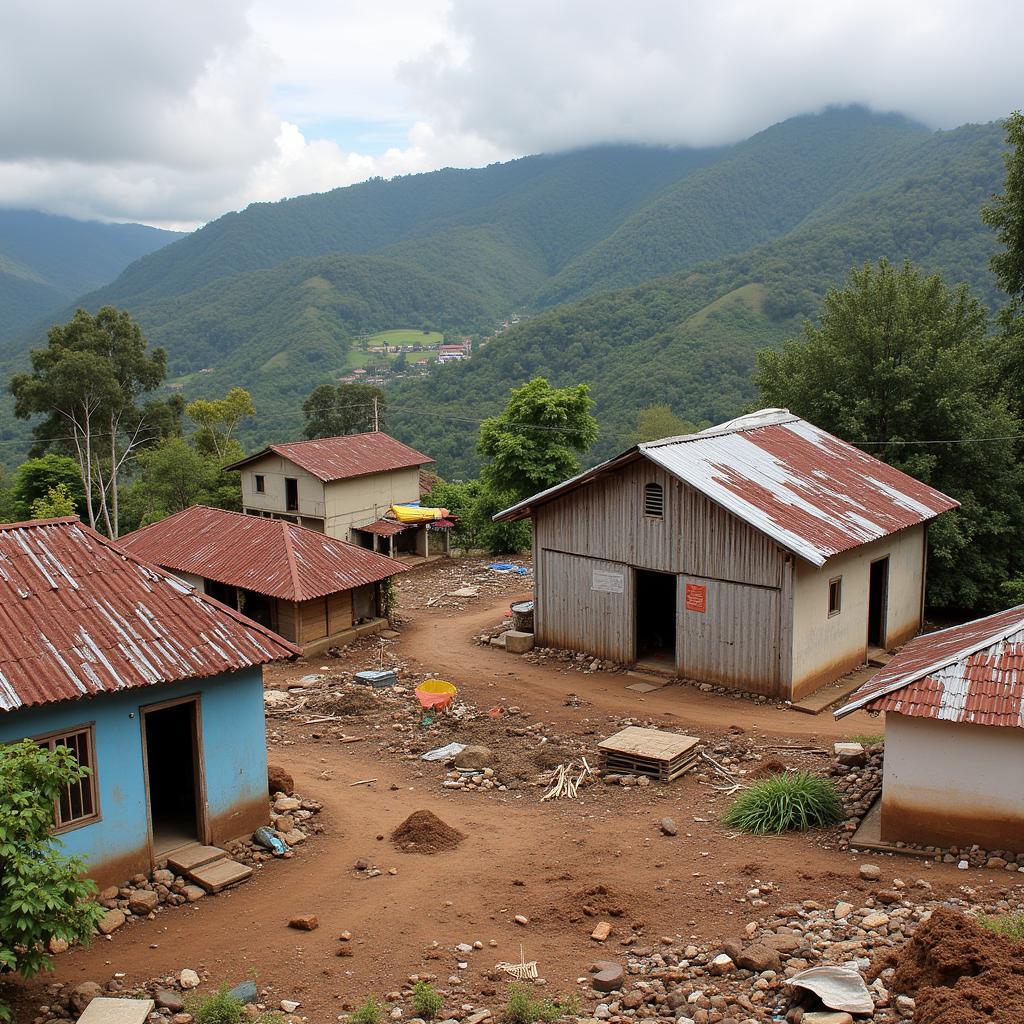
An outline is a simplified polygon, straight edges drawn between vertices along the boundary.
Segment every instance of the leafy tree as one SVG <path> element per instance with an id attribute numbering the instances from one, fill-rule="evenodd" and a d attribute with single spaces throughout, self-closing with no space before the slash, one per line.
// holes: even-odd
<path id="1" fill-rule="evenodd" d="M 34 427 L 36 455 L 56 445 L 71 450 L 80 468 L 89 525 L 95 527 L 100 516 L 111 538 L 118 535 L 119 480 L 122 469 L 147 438 L 147 423 L 137 403 L 142 394 L 154 390 L 164 379 L 167 359 L 163 349 L 149 350 L 140 328 L 127 313 L 105 305 L 94 315 L 80 308 L 68 323 L 50 328 L 47 347 L 30 352 L 32 372 L 18 374 L 10 381 L 18 418 L 26 419 L 40 414 L 45 418 Z"/>
<path id="2" fill-rule="evenodd" d="M 598 423 L 591 414 L 593 404 L 586 384 L 557 388 L 551 386 L 545 378 L 538 377 L 511 391 L 504 412 L 483 422 L 480 428 L 478 451 L 488 461 L 480 477 L 495 495 L 510 495 L 514 499 L 523 498 L 553 485 L 579 471 L 579 455 L 587 450 L 598 437 Z"/>
<path id="3" fill-rule="evenodd" d="M 22 517 L 14 500 L 11 477 L 7 472 L 6 467 L 0 464 L 0 522 L 14 522 Z"/>
<path id="4" fill-rule="evenodd" d="M 250 393 L 242 387 L 232 387 L 224 398 L 215 400 L 197 399 L 186 406 L 184 412 L 197 426 L 195 444 L 199 450 L 216 456 L 219 460 L 224 461 L 231 441 L 242 420 L 248 416 L 254 416 L 256 412 Z"/>
<path id="5" fill-rule="evenodd" d="M 386 398 L 383 391 L 374 385 L 359 383 L 349 383 L 336 385 L 324 384 L 314 389 L 302 406 L 306 421 L 303 435 L 310 439 L 339 436 L 385 429 Z"/>
<path id="6" fill-rule="evenodd" d="M 46 499 L 51 492 L 63 487 L 72 502 L 71 512 L 59 514 L 83 514 L 85 510 L 85 499 L 79 467 L 75 460 L 68 456 L 50 452 L 44 455 L 26 460 L 16 468 L 13 479 L 12 495 L 15 513 L 21 518 L 41 518 L 32 511 L 35 502 Z"/>
<path id="7" fill-rule="evenodd" d="M 132 529 L 159 520 L 196 504 L 203 504 L 236 510 L 240 508 L 239 473 L 224 470 L 223 466 L 243 457 L 242 448 L 232 439 L 224 444 L 224 458 L 220 459 L 179 437 L 169 437 L 138 454 L 136 477 L 124 501 L 124 524 Z"/>
<path id="8" fill-rule="evenodd" d="M 514 497 L 495 493 L 479 479 L 465 482 L 452 483 L 438 481 L 423 499 L 423 504 L 447 508 L 457 517 L 452 539 L 454 546 L 468 550 L 484 549 L 492 554 L 514 553 L 528 549 L 531 544 L 531 528 L 528 522 L 494 523 L 492 516 L 515 502 Z"/>
<path id="9" fill-rule="evenodd" d="M 818 323 L 805 322 L 801 338 L 788 340 L 781 349 L 760 351 L 756 379 L 764 404 L 785 407 L 854 444 L 861 443 L 869 453 L 959 499 L 962 508 L 941 516 L 930 528 L 929 598 L 932 605 L 969 609 L 987 608 L 1000 604 L 1000 584 L 1019 569 L 1024 528 L 1021 506 L 1022 476 L 1012 440 L 966 441 L 978 438 L 1011 438 L 1022 431 L 1002 392 L 997 352 L 986 336 L 986 311 L 964 286 L 949 288 L 936 276 L 926 276 L 908 262 L 897 268 L 884 261 L 852 271 L 845 287 L 827 292 Z"/>
<path id="10" fill-rule="evenodd" d="M 59 745 L 53 752 L 29 740 L 0 747 L 0 968 L 30 979 L 51 965 L 46 946 L 51 939 L 87 943 L 104 910 L 89 898 L 96 890 L 95 884 L 82 878 L 83 862 L 62 854 L 59 841 L 51 836 L 54 803 L 65 786 L 87 777 L 89 769 L 81 767 L 70 750 Z M 0 1004 L 0 1019 L 12 1020 L 10 1009 Z"/>
<path id="11" fill-rule="evenodd" d="M 1006 172 L 1003 194 L 995 196 L 982 210 L 982 220 L 993 228 L 1002 249 L 991 257 L 990 266 L 1002 291 L 1009 295 L 1009 300 L 999 313 L 998 322 L 1007 351 L 1007 359 L 1014 386 L 1011 396 L 1018 410 L 1022 409 L 1021 389 L 1024 384 L 1024 114 L 1017 110 L 1005 122 L 1006 141 L 1010 148 L 1004 155 Z"/>
<path id="12" fill-rule="evenodd" d="M 693 433 L 699 429 L 696 425 L 677 416 L 668 404 L 656 404 L 641 409 L 637 414 L 636 425 L 630 436 L 629 444 L 634 445 L 649 441 Z"/>
<path id="13" fill-rule="evenodd" d="M 70 516 L 76 514 L 76 502 L 66 483 L 62 482 L 48 490 L 45 496 L 35 499 L 32 503 L 30 511 L 32 519 L 46 519 Z"/>

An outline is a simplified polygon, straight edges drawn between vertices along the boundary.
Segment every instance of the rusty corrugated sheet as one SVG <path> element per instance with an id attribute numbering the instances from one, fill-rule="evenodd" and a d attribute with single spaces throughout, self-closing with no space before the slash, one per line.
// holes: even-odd
<path id="1" fill-rule="evenodd" d="M 401 563 L 368 550 L 282 520 L 249 515 L 203 506 L 194 506 L 122 538 L 119 543 L 137 557 L 172 570 L 190 573 L 211 580 L 284 600 L 305 601 L 379 581 L 407 570 Z"/>
<path id="2" fill-rule="evenodd" d="M 272 452 L 290 461 L 325 482 L 329 482 L 368 474 L 421 466 L 431 463 L 433 459 L 382 432 L 367 433 L 289 443 L 271 445 L 259 452 L 231 465 L 228 469 L 237 469 Z"/>
<path id="3" fill-rule="evenodd" d="M 1024 727 L 1024 605 L 978 620 L 915 638 L 887 665 L 855 692 L 849 702 L 835 713 L 838 719 L 859 708 L 948 721 L 1008 727 Z"/>
<path id="4" fill-rule="evenodd" d="M 517 504 L 494 518 L 515 519 L 529 515 L 532 507 L 551 500 L 619 466 L 646 457 L 791 552 L 820 567 L 833 555 L 930 520 L 956 506 L 958 502 L 784 410 L 763 410 L 700 433 L 646 443 L 575 478 Z"/>
<path id="5" fill-rule="evenodd" d="M 213 600 L 200 595 L 170 575 L 138 560 L 73 518 L 0 526 L 0 710 L 67 700 L 116 690 L 213 675 L 295 656 L 300 650 L 264 627 Z"/>
<path id="6" fill-rule="evenodd" d="M 364 532 L 386 537 L 397 535 L 407 529 L 410 528 L 411 524 L 403 524 L 396 521 L 385 519 L 378 519 L 372 523 L 354 528 Z"/>

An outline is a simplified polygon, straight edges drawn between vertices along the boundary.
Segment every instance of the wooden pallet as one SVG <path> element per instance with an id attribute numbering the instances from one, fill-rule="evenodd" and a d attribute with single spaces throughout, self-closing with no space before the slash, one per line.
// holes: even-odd
<path id="1" fill-rule="evenodd" d="M 601 768 L 607 772 L 645 775 L 663 782 L 670 782 L 684 773 L 693 765 L 697 755 L 698 738 L 659 730 L 636 727 L 628 727 L 598 744 Z"/>

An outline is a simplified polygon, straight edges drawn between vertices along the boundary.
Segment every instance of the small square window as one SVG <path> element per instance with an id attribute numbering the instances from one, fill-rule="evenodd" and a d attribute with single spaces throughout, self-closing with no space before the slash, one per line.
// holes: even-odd
<path id="1" fill-rule="evenodd" d="M 255 489 L 256 493 L 265 493 L 265 476 L 257 474 L 254 478 L 255 484 Z"/>
<path id="2" fill-rule="evenodd" d="M 658 483 L 647 483 L 644 488 L 644 514 L 649 517 L 654 518 L 664 518 L 664 493 L 662 485 Z"/>
<path id="3" fill-rule="evenodd" d="M 828 616 L 831 617 L 840 613 L 842 601 L 842 577 L 837 577 L 829 580 Z"/>
<path id="4" fill-rule="evenodd" d="M 80 765 L 89 769 L 89 774 L 78 782 L 70 784 L 62 791 L 54 804 L 54 825 L 56 830 L 63 830 L 89 823 L 100 818 L 96 776 L 93 727 L 83 728 L 38 740 L 39 746 L 52 750 L 62 746 L 69 749 Z"/>

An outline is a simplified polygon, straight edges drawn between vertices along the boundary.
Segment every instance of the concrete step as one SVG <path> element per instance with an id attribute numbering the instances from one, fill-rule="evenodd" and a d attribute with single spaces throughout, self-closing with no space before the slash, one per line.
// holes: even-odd
<path id="1" fill-rule="evenodd" d="M 250 866 L 241 864 L 225 856 L 221 859 L 194 869 L 187 874 L 190 878 L 210 893 L 217 893 L 231 886 L 244 882 L 252 876 L 253 870 Z"/>
<path id="2" fill-rule="evenodd" d="M 869 650 L 867 658 L 867 664 L 873 667 L 880 668 L 885 666 L 891 661 L 893 656 L 884 650 L 879 648 Z"/>
<path id="3" fill-rule="evenodd" d="M 140 999 L 97 997 L 90 1002 L 85 1011 L 79 1019 L 78 1024 L 146 1024 L 149 1014 L 156 1008 L 153 999 Z"/>
<path id="4" fill-rule="evenodd" d="M 167 857 L 168 868 L 178 874 L 188 874 L 195 869 L 211 863 L 226 856 L 225 851 L 216 847 L 195 843 L 175 851 Z"/>

